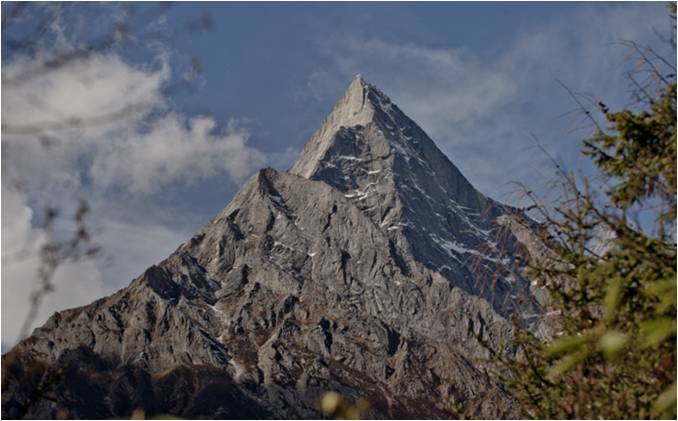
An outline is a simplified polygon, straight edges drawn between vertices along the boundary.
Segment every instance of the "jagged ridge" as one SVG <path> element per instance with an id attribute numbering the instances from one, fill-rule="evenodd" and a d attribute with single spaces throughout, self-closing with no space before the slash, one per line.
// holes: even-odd
<path id="1" fill-rule="evenodd" d="M 61 409 L 79 417 L 97 418 L 126 417 L 136 407 L 188 417 L 238 417 L 317 418 L 316 399 L 324 390 L 337 390 L 352 398 L 365 397 L 373 403 L 371 417 L 455 417 L 451 401 L 482 417 L 496 418 L 515 415 L 513 406 L 485 373 L 483 360 L 490 356 L 477 337 L 505 353 L 512 326 L 504 317 L 515 310 L 518 299 L 531 300 L 530 290 L 518 269 L 502 270 L 492 248 L 520 252 L 513 237 L 500 238 L 498 216 L 509 218 L 515 210 L 499 204 L 477 192 L 417 125 L 404 115 L 384 94 L 358 76 L 317 133 L 309 140 L 298 162 L 286 174 L 265 168 L 247 182 L 230 204 L 163 262 L 147 270 L 128 287 L 91 305 L 58 313 L 3 358 L 3 413 L 10 416 L 53 417 Z M 68 381 L 59 383 L 52 400 L 30 398 L 38 382 L 61 370 L 68 373 Z M 494 285 L 487 285 L 486 273 L 497 273 Z"/>

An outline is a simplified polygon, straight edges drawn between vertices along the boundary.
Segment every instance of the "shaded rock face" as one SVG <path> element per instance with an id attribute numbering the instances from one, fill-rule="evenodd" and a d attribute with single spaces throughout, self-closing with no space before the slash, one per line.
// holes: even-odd
<path id="1" fill-rule="evenodd" d="M 171 414 L 192 418 L 318 418 L 317 400 L 325 390 L 336 390 L 351 399 L 365 398 L 371 402 L 370 418 L 451 418 L 458 407 L 485 419 L 517 416 L 517 410 L 486 373 L 489 353 L 479 339 L 500 352 L 514 352 L 507 345 L 513 332 L 508 317 L 527 308 L 536 311 L 538 304 L 514 257 L 524 252 L 518 238 L 506 228 L 520 212 L 480 194 L 413 121 L 409 120 L 383 93 L 357 76 L 325 122 L 306 144 L 298 162 L 284 174 L 267 168 L 250 178 L 229 205 L 163 262 L 153 266 L 123 290 L 86 306 L 57 313 L 3 357 L 2 406 L 3 417 L 54 417 L 65 414 L 82 418 L 129 417 L 135 408 L 144 408 L 147 414 Z"/>

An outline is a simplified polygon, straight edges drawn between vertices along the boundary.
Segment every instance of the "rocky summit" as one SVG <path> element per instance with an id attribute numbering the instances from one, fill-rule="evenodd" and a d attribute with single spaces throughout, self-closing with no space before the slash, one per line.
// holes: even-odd
<path id="1" fill-rule="evenodd" d="M 370 402 L 369 418 L 449 418 L 459 416 L 459 409 L 482 418 L 519 417 L 519 411 L 495 383 L 488 369 L 492 347 L 495 352 L 512 353 L 513 317 L 538 330 L 540 292 L 524 277 L 521 265 L 529 251 L 539 247 L 531 239 L 532 222 L 521 211 L 488 198 L 475 189 L 431 139 L 382 92 L 357 76 L 316 133 L 308 140 L 297 162 L 285 173 L 267 167 L 251 177 L 224 210 L 162 262 L 148 269 L 126 288 L 86 306 L 59 312 L 2 357 L 2 413 L 4 418 L 126 418 L 136 409 L 188 418 L 319 418 L 318 399 L 326 391 L 338 391 L 350 401 L 364 399 Z"/>

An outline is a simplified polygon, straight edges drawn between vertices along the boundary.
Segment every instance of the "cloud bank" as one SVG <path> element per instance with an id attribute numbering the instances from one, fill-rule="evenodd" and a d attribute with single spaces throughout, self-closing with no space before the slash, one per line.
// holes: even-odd
<path id="1" fill-rule="evenodd" d="M 62 66 L 38 75 L 26 82 L 17 83 L 5 82 L 2 89 L 3 149 L 12 159 L 11 171 L 19 171 L 15 176 L 28 175 L 27 180 L 47 181 L 51 184 L 62 182 L 76 187 L 85 180 L 98 190 L 120 188 L 132 193 L 150 194 L 168 185 L 189 185 L 199 180 L 223 174 L 237 184 L 254 168 L 266 162 L 263 154 L 247 145 L 249 134 L 234 121 L 229 122 L 224 129 L 217 130 L 217 124 L 211 117 L 203 116 L 189 118 L 172 110 L 163 90 L 170 81 L 170 71 L 165 60 L 161 60 L 156 69 L 144 69 L 127 64 L 118 55 L 96 55 L 86 59 L 71 61 Z M 20 58 L 3 67 L 4 76 L 9 80 L 41 64 L 38 59 L 29 60 Z M 46 147 L 34 138 L 45 138 L 51 147 Z M 62 124 L 64 129 L 52 130 Z"/>
<path id="2" fill-rule="evenodd" d="M 43 66 L 47 57 L 18 57 L 3 65 L 2 108 L 2 199 L 2 342 L 4 348 L 13 344 L 28 311 L 29 295 L 35 288 L 40 249 L 47 241 L 66 236 L 73 227 L 63 220 L 56 229 L 48 232 L 41 228 L 41 213 L 45 206 L 59 207 L 67 215 L 81 197 L 86 199 L 93 209 L 90 223 L 95 227 L 95 242 L 103 247 L 104 257 L 61 266 L 54 276 L 55 291 L 46 297 L 33 327 L 40 325 L 55 311 L 88 303 L 126 284 L 152 262 L 160 260 L 188 237 L 187 229 L 169 225 L 157 207 L 145 213 L 132 209 L 145 198 L 218 177 L 237 184 L 267 161 L 264 154 L 248 145 L 249 132 L 234 119 L 221 127 L 209 116 L 188 117 L 174 110 L 166 92 L 171 87 L 172 73 L 166 57 L 161 54 L 151 66 L 127 64 L 118 54 L 95 54 L 42 72 L 33 72 Z"/>

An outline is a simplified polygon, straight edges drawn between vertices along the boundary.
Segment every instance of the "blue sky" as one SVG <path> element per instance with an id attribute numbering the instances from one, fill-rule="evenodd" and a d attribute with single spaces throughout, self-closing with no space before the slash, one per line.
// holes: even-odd
<path id="1" fill-rule="evenodd" d="M 599 98 L 614 109 L 628 104 L 626 71 L 633 67 L 620 40 L 633 40 L 672 56 L 656 32 L 667 34 L 671 29 L 666 3 L 178 3 L 158 13 L 155 5 L 109 4 L 32 5 L 3 28 L 3 124 L 24 125 L 72 116 L 97 116 L 134 104 L 134 114 L 102 126 L 70 129 L 48 134 L 59 140 L 47 150 L 29 136 L 2 135 L 2 245 L 2 345 L 11 345 L 23 318 L 38 260 L 35 256 L 13 263 L 10 251 L 36 252 L 44 242 L 63 235 L 71 228 L 65 219 L 50 231 L 41 226 L 44 205 L 59 206 L 66 215 L 77 198 L 85 198 L 93 208 L 89 221 L 103 253 L 98 260 L 66 265 L 55 275 L 56 292 L 44 303 L 39 323 L 56 310 L 83 304 L 126 285 L 146 267 L 162 259 L 228 203 L 244 180 L 261 166 L 286 170 L 357 72 L 384 91 L 433 138 L 436 143 L 482 192 L 505 202 L 518 203 L 513 180 L 543 191 L 554 170 L 530 140 L 533 133 L 564 167 L 587 172 L 587 164 L 578 151 L 580 140 L 590 133 L 574 110 L 576 106 L 558 82 Z M 107 34 L 114 21 L 129 18 L 135 38 L 65 65 L 23 84 L 11 81 L 57 55 L 79 50 L 83 42 Z M 42 17 L 50 17 L 31 52 L 19 49 L 9 41 L 23 39 Z M 203 15 L 211 18 L 211 30 L 194 32 L 178 30 Z M 2 3 L 3 17 L 14 5 Z M 18 191 L 10 180 L 24 182 Z"/>

